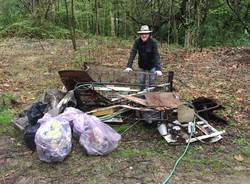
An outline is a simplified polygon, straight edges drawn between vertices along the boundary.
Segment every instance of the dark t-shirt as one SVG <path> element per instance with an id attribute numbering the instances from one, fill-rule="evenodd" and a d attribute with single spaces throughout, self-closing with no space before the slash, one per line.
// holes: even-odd
<path id="1" fill-rule="evenodd" d="M 133 62 L 134 59 L 138 51 L 139 55 L 138 60 L 138 63 L 139 67 L 145 70 L 149 70 L 153 68 L 156 68 L 156 70 L 161 70 L 160 62 L 160 58 L 157 46 L 157 41 L 151 38 L 150 38 L 145 42 L 142 41 L 141 38 L 137 38 L 134 43 L 130 53 L 130 58 L 129 56 L 127 67 L 132 68 Z"/>

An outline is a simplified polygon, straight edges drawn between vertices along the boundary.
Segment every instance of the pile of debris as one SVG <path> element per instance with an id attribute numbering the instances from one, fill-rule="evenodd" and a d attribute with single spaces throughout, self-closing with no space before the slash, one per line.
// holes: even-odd
<path id="1" fill-rule="evenodd" d="M 218 131 L 207 122 L 199 113 L 210 112 L 221 107 L 218 103 L 213 100 L 203 98 L 199 98 L 189 102 L 181 102 L 175 92 L 173 92 L 173 82 L 174 72 L 168 72 L 168 76 L 166 81 L 159 84 L 151 85 L 145 85 L 143 91 L 139 91 L 140 85 L 119 80 L 106 80 L 101 77 L 95 81 L 89 74 L 89 68 L 87 67 L 83 70 L 70 70 L 58 71 L 66 90 L 64 92 L 57 90 L 46 91 L 38 101 L 14 118 L 14 123 L 19 129 L 24 130 L 25 140 L 26 144 L 33 150 L 37 149 L 38 153 L 40 159 L 49 162 L 61 161 L 69 154 L 72 145 L 71 136 L 71 130 L 89 155 L 104 155 L 115 149 L 118 145 L 121 136 L 112 129 L 108 124 L 136 123 L 143 121 L 156 124 L 160 133 L 169 144 L 178 144 L 199 141 L 212 143 L 222 139 L 221 135 L 225 131 Z"/>

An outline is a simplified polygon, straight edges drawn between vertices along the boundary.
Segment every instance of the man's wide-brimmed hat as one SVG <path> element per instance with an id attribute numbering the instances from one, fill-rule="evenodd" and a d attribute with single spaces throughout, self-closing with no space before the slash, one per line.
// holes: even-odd
<path id="1" fill-rule="evenodd" d="M 148 25 L 142 25 L 140 29 L 141 30 L 137 32 L 140 34 L 149 33 L 153 32 L 150 30 Z"/>

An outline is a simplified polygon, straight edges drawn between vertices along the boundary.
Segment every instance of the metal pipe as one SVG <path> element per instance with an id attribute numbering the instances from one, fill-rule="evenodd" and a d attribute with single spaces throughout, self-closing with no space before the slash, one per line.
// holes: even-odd
<path id="1" fill-rule="evenodd" d="M 172 92 L 173 90 L 173 82 L 174 72 L 173 71 L 169 71 L 168 74 L 168 83 L 170 83 L 169 91 Z"/>
<path id="2" fill-rule="evenodd" d="M 122 83 L 117 83 L 101 82 L 81 82 L 77 84 L 76 83 L 76 88 L 78 88 L 78 86 L 85 84 L 90 84 L 105 85 L 115 85 L 130 86 L 139 86 L 152 87 L 156 88 L 157 87 L 165 87 L 170 85 L 170 83 L 166 83 L 158 85 L 149 85 L 145 84 L 145 85 L 138 84 Z"/>

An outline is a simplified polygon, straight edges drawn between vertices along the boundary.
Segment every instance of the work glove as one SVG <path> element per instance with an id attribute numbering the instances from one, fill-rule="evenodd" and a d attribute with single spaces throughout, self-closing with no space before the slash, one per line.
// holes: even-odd
<path id="1" fill-rule="evenodd" d="M 131 71 L 133 71 L 132 68 L 127 67 L 127 68 L 123 70 L 123 72 L 127 72 L 127 73 Z"/>
<path id="2" fill-rule="evenodd" d="M 161 71 L 160 70 L 157 70 L 156 72 L 155 70 L 155 74 L 158 76 L 162 76 L 163 75 Z"/>

